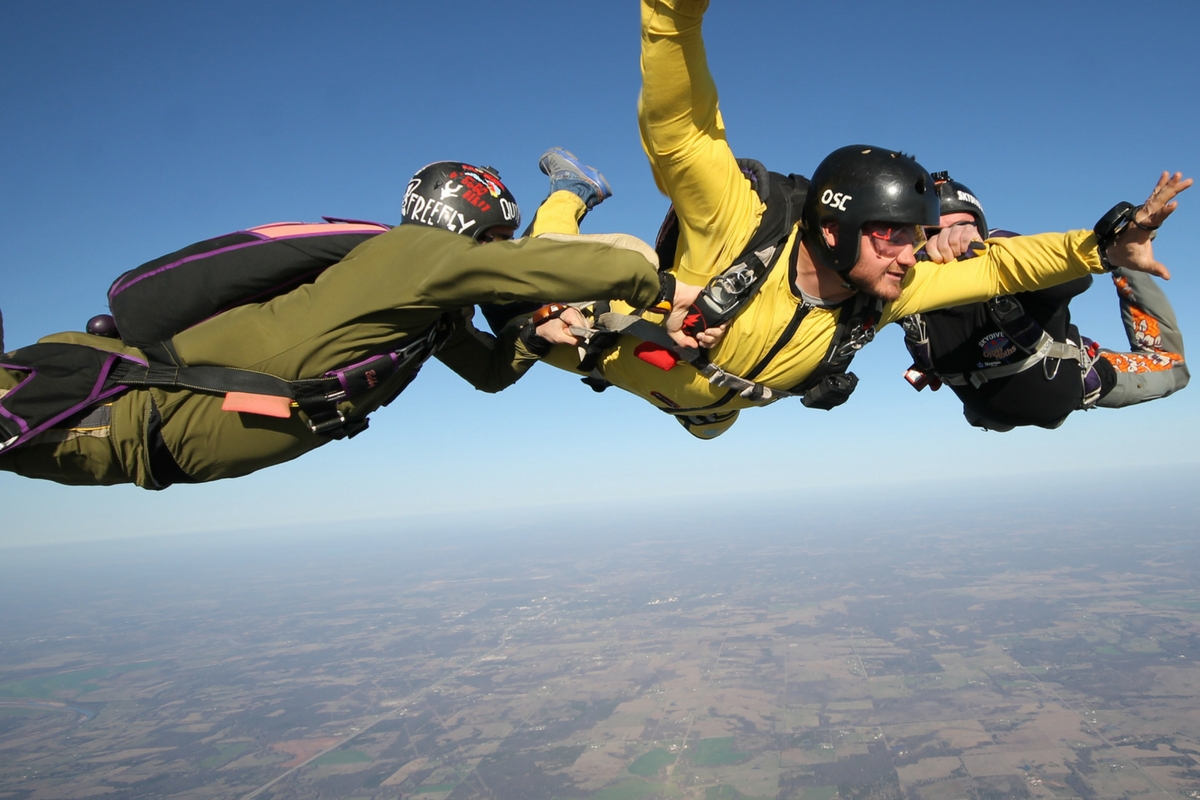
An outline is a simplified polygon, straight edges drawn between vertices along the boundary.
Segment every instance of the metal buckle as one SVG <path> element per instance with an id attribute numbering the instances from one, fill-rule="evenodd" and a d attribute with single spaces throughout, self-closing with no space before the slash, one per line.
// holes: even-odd
<path id="1" fill-rule="evenodd" d="M 712 299 L 717 305 L 725 307 L 746 292 L 754 285 L 755 273 L 749 266 L 743 266 L 738 269 L 724 274 L 714 279 L 709 288 L 709 292 Z"/>
<path id="2" fill-rule="evenodd" d="M 334 408 L 331 414 L 319 421 L 310 414 L 308 423 L 311 431 L 315 434 L 322 435 L 337 429 L 345 425 L 346 418 L 343 412 L 339 409 Z"/>

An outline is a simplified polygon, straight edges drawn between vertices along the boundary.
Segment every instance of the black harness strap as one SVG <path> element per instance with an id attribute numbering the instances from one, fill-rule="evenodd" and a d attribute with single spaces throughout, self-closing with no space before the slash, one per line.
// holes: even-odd
<path id="1" fill-rule="evenodd" d="M 288 398 L 308 417 L 309 427 L 315 434 L 337 439 L 354 436 L 368 427 L 367 410 L 350 419 L 337 406 L 380 386 L 407 367 L 412 367 L 381 405 L 389 404 L 411 382 L 425 361 L 443 345 L 453 330 L 455 314 L 443 315 L 424 335 L 400 349 L 368 358 L 361 362 L 330 371 L 320 378 L 289 381 L 271 374 L 236 368 L 204 365 L 184 366 L 169 341 L 145 348 L 146 362 L 125 354 L 72 343 L 39 343 L 4 355 L 0 367 L 23 376 L 16 386 L 0 395 L 0 452 L 21 446 L 54 427 L 79 419 L 100 403 L 135 387 L 182 389 L 218 395 L 241 392 Z M 161 436 L 161 416 L 152 399 L 146 431 L 153 482 L 161 489 L 173 483 L 193 482 L 172 458 Z"/>
<path id="2" fill-rule="evenodd" d="M 416 364 L 407 380 L 384 403 L 390 403 L 408 384 L 425 361 L 437 352 L 449 337 L 453 323 L 449 315 L 444 315 L 421 338 L 398 350 L 374 356 L 356 364 L 330 371 L 321 378 L 290 380 L 266 373 L 231 367 L 204 365 L 181 365 L 181 360 L 170 341 L 160 342 L 142 349 L 147 354 L 148 367 L 124 361 L 112 369 L 111 377 L 114 382 L 129 386 L 152 386 L 162 388 L 178 388 L 218 395 L 239 392 L 288 398 L 307 416 L 313 433 L 335 439 L 353 437 L 367 428 L 369 422 L 366 416 L 350 419 L 338 408 L 340 404 L 375 388 L 406 367 Z"/>
<path id="3" fill-rule="evenodd" d="M 990 316 L 1014 345 L 1026 353 L 1031 354 L 1037 351 L 1045 334 L 1044 329 L 1025 310 L 1019 300 L 1012 295 L 992 297 L 986 304 Z"/>
<path id="4" fill-rule="evenodd" d="M 800 220 L 809 181 L 801 176 L 769 172 L 760 162 L 750 159 L 738 159 L 738 164 L 766 207 L 757 230 L 749 243 L 732 264 L 708 283 L 694 302 L 689 315 L 689 330 L 701 330 L 719 325 L 735 317 L 762 287 L 764 278 L 776 264 L 793 229 Z M 661 270 L 668 271 L 674 265 L 680 227 L 673 206 L 662 224 L 656 244 Z"/>
<path id="5" fill-rule="evenodd" d="M 826 355 L 816 369 L 800 384 L 790 391 L 803 394 L 802 401 L 806 407 L 829 410 L 846 402 L 857 386 L 858 377 L 848 369 L 853 359 L 862 348 L 873 340 L 882 314 L 884 300 L 858 292 L 844 304 Z"/>

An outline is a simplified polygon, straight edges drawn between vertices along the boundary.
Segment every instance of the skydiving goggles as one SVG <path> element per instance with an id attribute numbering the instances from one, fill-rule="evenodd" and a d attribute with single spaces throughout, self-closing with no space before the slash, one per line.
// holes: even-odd
<path id="1" fill-rule="evenodd" d="M 915 252 L 925 245 L 926 237 L 919 225 L 900 225 L 893 223 L 867 222 L 862 229 L 862 233 L 869 238 L 874 249 L 879 256 L 887 258 L 893 258 L 901 255 L 905 248 L 911 246 Z"/>

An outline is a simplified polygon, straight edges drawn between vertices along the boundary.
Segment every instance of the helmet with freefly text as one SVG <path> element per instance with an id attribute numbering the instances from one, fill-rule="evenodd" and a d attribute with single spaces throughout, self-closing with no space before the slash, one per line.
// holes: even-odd
<path id="1" fill-rule="evenodd" d="M 982 237 L 986 238 L 989 230 L 981 203 L 970 189 L 965 185 L 951 178 L 947 170 L 932 174 L 940 204 L 940 211 L 941 215 L 956 213 L 970 213 L 974 219 L 976 227 Z"/>
<path id="2" fill-rule="evenodd" d="M 926 170 L 910 156 L 891 150 L 865 145 L 852 145 L 835 150 L 820 163 L 812 176 L 803 212 L 804 231 L 803 239 L 820 264 L 845 276 L 853 267 L 859 258 L 860 232 L 868 222 L 896 223 L 902 225 L 936 225 L 939 219 L 939 205 L 932 178 Z M 836 221 L 838 228 L 837 243 L 833 248 L 827 244 L 822 231 L 823 223 Z"/>
<path id="3" fill-rule="evenodd" d="M 520 212 L 516 199 L 503 183 L 495 170 L 454 161 L 443 161 L 426 165 L 409 180 L 402 203 L 402 224 L 413 223 L 442 228 L 478 239 L 490 229 L 499 226 L 518 228 L 520 224 Z"/>

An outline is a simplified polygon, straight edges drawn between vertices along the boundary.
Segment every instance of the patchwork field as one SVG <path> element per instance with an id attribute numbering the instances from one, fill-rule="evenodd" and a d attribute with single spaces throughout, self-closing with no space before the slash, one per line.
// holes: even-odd
<path id="1" fill-rule="evenodd" d="M 1200 798 L 1200 560 L 1189 529 L 1162 527 L 1152 535 L 1046 529 L 993 537 L 944 531 L 858 538 L 700 536 L 682 540 L 628 540 L 617 547 L 431 548 L 416 552 L 376 538 L 291 551 L 266 542 L 85 563 L 30 552 L 6 574 L 0 597 L 11 610 L 0 628 L 0 800 L 145 797 L 634 799 L 957 800 L 1157 797 Z"/>

